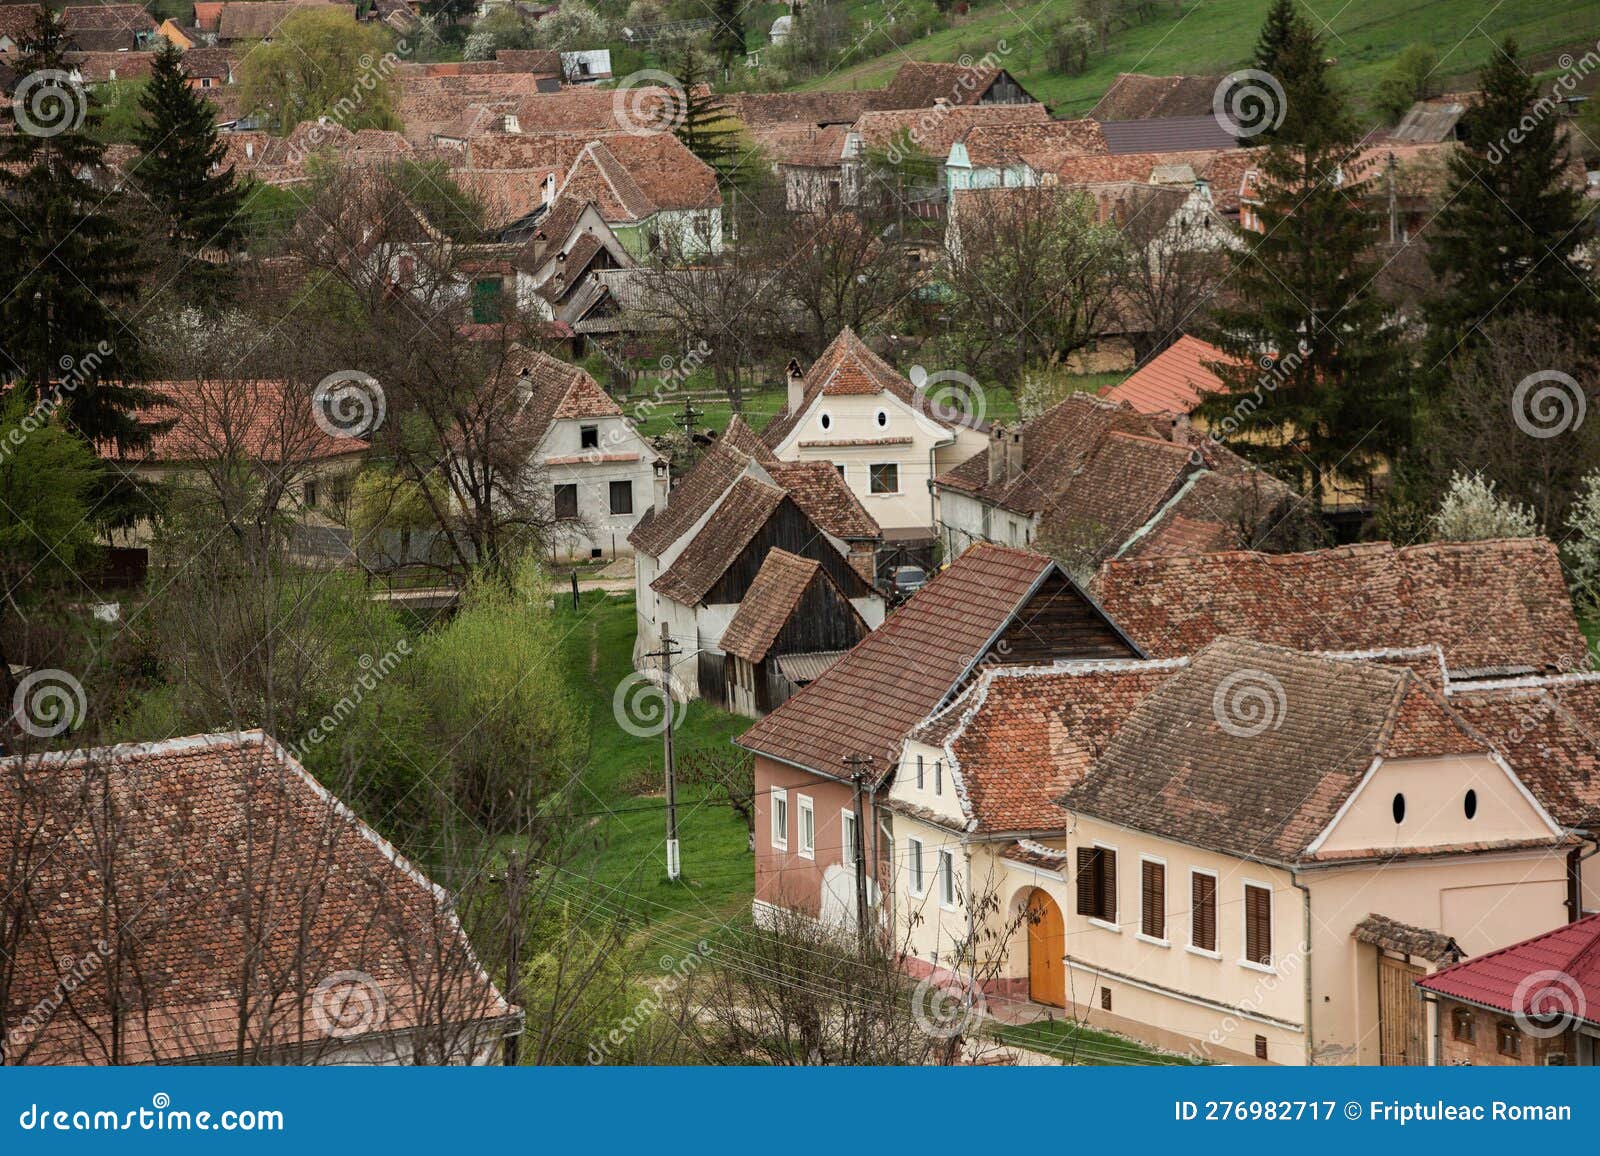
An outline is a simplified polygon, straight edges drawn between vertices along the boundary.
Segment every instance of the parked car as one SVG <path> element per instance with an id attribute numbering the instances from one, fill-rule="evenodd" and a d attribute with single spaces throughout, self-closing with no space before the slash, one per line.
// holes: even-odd
<path id="1" fill-rule="evenodd" d="M 904 601 L 927 583 L 927 574 L 923 568 L 915 566 L 901 566 L 894 570 L 891 577 L 891 594 L 895 601 Z"/>

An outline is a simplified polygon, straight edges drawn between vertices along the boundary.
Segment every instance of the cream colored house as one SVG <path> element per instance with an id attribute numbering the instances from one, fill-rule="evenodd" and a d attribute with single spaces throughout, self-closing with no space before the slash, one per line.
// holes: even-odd
<path id="1" fill-rule="evenodd" d="M 1076 1019 L 1208 1060 L 1250 1063 L 1428 1063 L 1436 1050 L 1436 1025 L 1413 980 L 1449 963 L 1515 942 L 1566 920 L 1568 855 L 1575 842 L 1500 754 L 1448 704 L 1438 652 L 1317 656 L 1238 639 L 1219 639 L 1191 658 L 1064 664 L 1046 670 L 992 669 L 909 738 L 886 804 L 893 826 L 892 916 L 912 972 L 948 968 L 978 919 L 1006 935 L 981 949 L 1003 992 L 1063 1008 Z"/>
<path id="2" fill-rule="evenodd" d="M 805 372 L 790 362 L 787 404 L 761 434 L 769 450 L 783 461 L 827 461 L 837 469 L 889 541 L 933 540 L 937 515 L 929 480 L 987 448 L 987 435 L 968 407 L 952 399 L 940 406 L 876 355 L 847 326 Z"/>

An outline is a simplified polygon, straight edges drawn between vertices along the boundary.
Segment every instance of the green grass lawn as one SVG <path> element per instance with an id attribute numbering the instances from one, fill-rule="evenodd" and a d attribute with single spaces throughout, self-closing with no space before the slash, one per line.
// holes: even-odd
<path id="1" fill-rule="evenodd" d="M 575 612 L 567 599 L 558 600 L 557 619 L 565 632 L 563 661 L 589 706 L 592 748 L 576 809 L 587 814 L 601 841 L 596 852 L 569 870 L 593 877 L 613 911 L 629 911 L 645 924 L 634 946 L 647 957 L 681 954 L 700 939 L 710 937 L 728 918 L 747 911 L 753 894 L 753 860 L 747 848 L 747 828 L 725 803 L 690 792 L 679 792 L 679 827 L 683 880 L 676 884 L 666 882 L 662 745 L 659 737 L 637 738 L 622 729 L 613 710 L 613 693 L 632 671 L 631 656 L 635 630 L 635 600 L 585 592 Z M 689 705 L 675 737 L 680 752 L 695 744 L 726 743 L 752 722 L 697 701 Z M 654 786 L 653 794 L 634 794 L 645 781 Z"/>
<path id="2" fill-rule="evenodd" d="M 1043 1020 L 1032 1024 L 997 1028 L 995 1033 L 1002 1042 L 1056 1057 L 1067 1063 L 1085 1066 L 1196 1066 L 1199 1062 L 1184 1056 L 1160 1052 L 1126 1038 L 1086 1028 L 1070 1020 Z"/>
<path id="3" fill-rule="evenodd" d="M 1145 25 L 1115 33 L 1106 50 L 1093 55 L 1088 70 L 1075 78 L 1049 71 L 1044 61 L 1045 30 L 1065 12 L 1055 0 L 1028 0 L 1020 4 L 1008 2 L 976 5 L 962 23 L 911 43 L 902 50 L 864 60 L 852 59 L 831 75 L 810 81 L 803 88 L 849 89 L 882 87 L 906 59 L 951 61 L 966 53 L 977 59 L 991 52 L 1059 116 L 1087 112 L 1121 72 L 1204 74 L 1247 66 L 1269 0 L 1190 0 L 1177 15 L 1162 14 Z M 1328 54 L 1338 60 L 1336 74 L 1359 103 L 1367 99 L 1400 50 L 1415 42 L 1433 45 L 1441 60 L 1438 74 L 1447 87 L 1456 87 L 1486 61 L 1493 45 L 1507 32 L 1517 35 L 1524 56 L 1548 69 L 1555 51 L 1594 40 L 1600 26 L 1591 0 L 1504 0 L 1495 4 L 1463 3 L 1458 0 L 1330 0 L 1313 0 L 1305 6 L 1320 20 Z"/>

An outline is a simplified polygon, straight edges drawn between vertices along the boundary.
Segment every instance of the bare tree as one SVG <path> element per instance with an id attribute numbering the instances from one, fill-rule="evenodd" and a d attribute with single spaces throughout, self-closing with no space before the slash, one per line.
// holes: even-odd
<path id="1" fill-rule="evenodd" d="M 1188 195 L 1186 190 L 1142 187 L 1131 194 L 1120 230 L 1128 253 L 1120 268 L 1123 322 L 1139 363 L 1161 352 L 1201 321 L 1209 302 L 1224 279 L 1229 262 L 1228 229 L 1208 213 L 1188 213 L 1182 205 Z"/>

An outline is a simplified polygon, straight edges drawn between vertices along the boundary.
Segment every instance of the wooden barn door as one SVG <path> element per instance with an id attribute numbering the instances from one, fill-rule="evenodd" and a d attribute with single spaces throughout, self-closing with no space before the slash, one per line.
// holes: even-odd
<path id="1" fill-rule="evenodd" d="M 1029 998 L 1034 1002 L 1059 1007 L 1065 1007 L 1065 986 L 1064 963 L 1065 940 L 1063 916 L 1057 904 L 1042 890 L 1035 889 L 1029 896 L 1028 913 Z"/>
<path id="2" fill-rule="evenodd" d="M 1415 987 L 1414 980 L 1424 974 L 1424 969 L 1380 954 L 1378 960 L 1380 1049 L 1380 1063 L 1384 1065 L 1425 1065 L 1427 1061 L 1426 1034 L 1426 1013 L 1419 989 Z"/>

